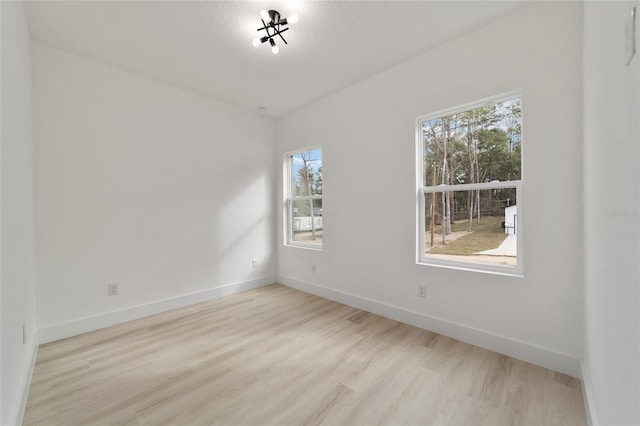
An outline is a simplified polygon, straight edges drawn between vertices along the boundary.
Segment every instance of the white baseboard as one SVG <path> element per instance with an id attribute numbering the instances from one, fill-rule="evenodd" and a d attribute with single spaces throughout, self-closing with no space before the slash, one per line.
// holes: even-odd
<path id="1" fill-rule="evenodd" d="M 595 408 L 595 402 L 593 398 L 593 394 L 591 378 L 589 373 L 585 366 L 584 362 L 581 362 L 582 377 L 582 389 L 586 415 L 587 419 L 588 426 L 599 426 L 599 423 Z"/>
<path id="2" fill-rule="evenodd" d="M 293 288 L 395 320 L 447 336 L 499 353 L 578 378 L 582 378 L 580 361 L 572 356 L 554 351 L 471 327 L 385 303 L 307 282 L 286 276 L 278 275 L 277 282 Z"/>
<path id="3" fill-rule="evenodd" d="M 275 276 L 266 276 L 250 280 L 223 285 L 198 292 L 136 306 L 91 317 L 87 317 L 42 328 L 39 331 L 41 343 L 46 343 L 107 327 L 152 315 L 202 302 L 275 283 Z"/>
<path id="4" fill-rule="evenodd" d="M 27 360 L 27 364 L 22 376 L 18 391 L 18 397 L 16 400 L 16 404 L 10 417 L 12 425 L 20 425 L 22 424 L 30 387 L 35 366 L 39 344 L 39 337 L 37 331 L 30 342 L 31 346 L 31 349 L 28 353 L 29 359 Z"/>

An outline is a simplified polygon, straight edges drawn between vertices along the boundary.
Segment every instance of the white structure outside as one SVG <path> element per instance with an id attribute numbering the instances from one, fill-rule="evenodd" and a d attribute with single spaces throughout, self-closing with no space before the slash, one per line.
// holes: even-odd
<path id="1" fill-rule="evenodd" d="M 517 206 L 513 205 L 505 208 L 505 220 L 504 218 L 505 226 L 505 233 L 512 235 L 515 235 L 517 231 Z"/>
<path id="2" fill-rule="evenodd" d="M 293 232 L 304 231 L 311 231 L 311 217 L 307 216 L 308 217 L 293 217 Z M 318 230 L 322 229 L 322 216 L 317 216 L 313 218 L 314 228 Z"/>

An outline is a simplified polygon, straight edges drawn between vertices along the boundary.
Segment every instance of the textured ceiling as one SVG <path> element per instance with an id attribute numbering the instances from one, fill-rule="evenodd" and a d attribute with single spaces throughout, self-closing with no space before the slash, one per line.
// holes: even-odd
<path id="1" fill-rule="evenodd" d="M 446 1 L 261 1 L 27 1 L 24 5 L 30 32 L 33 39 L 57 48 L 213 98 L 256 110 L 262 106 L 267 108 L 265 115 L 274 117 L 346 87 L 493 20 L 523 6 L 524 2 Z M 274 56 L 266 44 L 254 49 L 250 41 L 257 35 L 260 9 L 278 9 L 285 16 L 297 11 L 301 21 L 286 33 L 287 45 L 280 44 L 280 53 Z"/>

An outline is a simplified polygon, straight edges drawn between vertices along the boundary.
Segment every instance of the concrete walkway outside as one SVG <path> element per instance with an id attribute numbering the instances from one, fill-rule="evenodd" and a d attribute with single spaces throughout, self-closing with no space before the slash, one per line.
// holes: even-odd
<path id="1" fill-rule="evenodd" d="M 502 256 L 517 256 L 517 236 L 514 234 L 509 234 L 505 240 L 500 244 L 500 246 L 494 249 L 482 251 L 474 254 L 480 254 Z"/>

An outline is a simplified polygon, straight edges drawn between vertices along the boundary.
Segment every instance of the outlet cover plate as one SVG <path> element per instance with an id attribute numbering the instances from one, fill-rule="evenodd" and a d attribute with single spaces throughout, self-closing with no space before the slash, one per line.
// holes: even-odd
<path id="1" fill-rule="evenodd" d="M 108 284 L 108 296 L 113 296 L 118 295 L 118 284 L 116 283 L 111 283 L 113 284 Z"/>
<path id="2" fill-rule="evenodd" d="M 426 298 L 426 286 L 420 285 L 418 287 L 418 297 L 425 298 Z"/>

